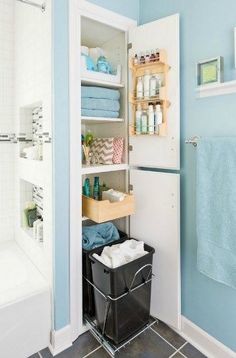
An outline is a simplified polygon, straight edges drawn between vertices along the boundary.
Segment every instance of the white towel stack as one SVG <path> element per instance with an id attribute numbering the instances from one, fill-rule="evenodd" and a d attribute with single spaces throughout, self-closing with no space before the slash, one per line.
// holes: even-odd
<path id="1" fill-rule="evenodd" d="M 143 256 L 148 253 L 148 252 L 144 250 L 144 242 L 142 241 L 137 241 L 133 239 L 129 240 L 127 240 L 123 243 L 105 247 L 102 252 L 100 256 L 95 253 L 93 256 L 95 258 L 105 265 L 106 266 L 110 268 L 116 268 L 126 264 L 138 258 Z"/>
<path id="2" fill-rule="evenodd" d="M 110 189 L 106 191 L 103 191 L 102 194 L 102 200 L 109 200 L 111 202 L 119 202 L 124 200 L 126 196 L 127 195 L 121 192 L 117 191 L 114 190 L 114 189 Z"/>

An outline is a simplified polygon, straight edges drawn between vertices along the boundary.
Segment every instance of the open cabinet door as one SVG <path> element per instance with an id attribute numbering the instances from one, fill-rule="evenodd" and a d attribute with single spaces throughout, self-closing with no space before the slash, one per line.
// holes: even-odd
<path id="1" fill-rule="evenodd" d="M 130 136 L 130 144 L 132 149 L 130 152 L 130 164 L 135 166 L 144 167 L 160 168 L 175 169 L 179 169 L 180 163 L 179 147 L 180 137 L 179 131 L 180 123 L 179 86 L 179 15 L 176 14 L 132 29 L 129 34 L 129 42 L 131 46 L 129 53 L 130 58 L 134 58 L 135 54 L 139 54 L 148 50 L 156 49 L 165 50 L 167 55 L 167 63 L 170 67 L 167 75 L 166 96 L 170 104 L 166 114 L 166 123 L 167 127 L 165 136 L 146 135 Z M 133 121 L 132 107 L 130 104 L 130 126 Z M 132 96 L 131 88 L 133 83 L 130 70 L 130 92 Z"/>
<path id="2" fill-rule="evenodd" d="M 181 304 L 180 263 L 180 243 L 179 239 L 180 235 L 179 221 L 179 174 L 165 173 L 132 169 L 130 173 L 130 182 L 133 186 L 133 191 L 136 202 L 136 211 L 134 215 L 131 215 L 130 224 L 130 233 L 132 237 L 142 240 L 146 243 L 155 248 L 153 268 L 154 277 L 152 287 L 151 314 L 155 317 L 176 328 L 180 328 Z"/>

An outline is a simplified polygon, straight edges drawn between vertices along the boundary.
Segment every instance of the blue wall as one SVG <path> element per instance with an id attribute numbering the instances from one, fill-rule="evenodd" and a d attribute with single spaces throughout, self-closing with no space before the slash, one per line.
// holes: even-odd
<path id="1" fill-rule="evenodd" d="M 127 17 L 129 17 L 133 19 L 138 20 L 139 16 L 139 0 L 117 0 L 119 1 L 111 0 L 90 0 L 88 1 L 97 5 L 118 13 Z"/>
<path id="2" fill-rule="evenodd" d="M 54 9 L 53 26 L 53 39 L 54 43 L 53 54 L 54 82 L 54 124 L 53 128 L 54 150 L 54 236 L 54 253 L 55 257 L 54 266 L 54 290 L 55 294 L 54 315 L 54 321 L 55 329 L 57 330 L 69 324 L 70 316 L 69 301 L 69 81 L 68 77 L 69 73 L 68 40 L 68 2 L 65 0 L 54 0 L 53 5 Z"/>
<path id="3" fill-rule="evenodd" d="M 228 0 L 224 2 L 219 0 L 199 0 L 194 2 L 187 0 L 140 0 L 140 20 L 141 24 L 175 13 L 180 13 L 181 19 L 181 113 L 182 121 L 181 125 L 182 145 L 182 190 L 182 314 L 232 349 L 236 351 L 236 291 L 224 285 L 209 279 L 197 271 L 196 264 L 196 251 L 197 247 L 195 217 L 195 169 L 196 149 L 184 144 L 184 139 L 196 135 L 205 136 L 236 135 L 236 95 L 231 95 L 201 99 L 196 99 L 195 94 L 196 74 L 195 65 L 200 60 L 223 55 L 225 60 L 225 79 L 236 79 L 236 74 L 233 68 L 234 63 L 233 52 L 233 28 L 236 24 L 236 0 Z"/>

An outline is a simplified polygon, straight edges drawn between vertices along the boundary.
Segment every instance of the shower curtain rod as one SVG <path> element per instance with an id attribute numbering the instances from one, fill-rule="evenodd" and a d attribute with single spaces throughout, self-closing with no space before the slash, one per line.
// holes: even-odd
<path id="1" fill-rule="evenodd" d="M 46 5 L 47 4 L 43 3 L 41 5 L 36 3 L 29 0 L 16 0 L 18 1 L 28 5 L 29 5 L 39 8 L 43 13 L 46 9 Z"/>

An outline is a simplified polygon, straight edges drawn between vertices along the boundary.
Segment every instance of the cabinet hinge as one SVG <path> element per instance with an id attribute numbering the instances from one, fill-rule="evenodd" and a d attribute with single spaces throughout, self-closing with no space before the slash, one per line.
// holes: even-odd
<path id="1" fill-rule="evenodd" d="M 129 151 L 133 151 L 133 146 L 132 145 L 128 145 L 130 146 L 128 147 Z"/>
<path id="2" fill-rule="evenodd" d="M 132 192 L 133 190 L 133 185 L 131 184 L 129 184 L 129 192 Z"/>
<path id="3" fill-rule="evenodd" d="M 132 47 L 132 43 L 128 43 L 127 48 L 128 52 Z"/>

